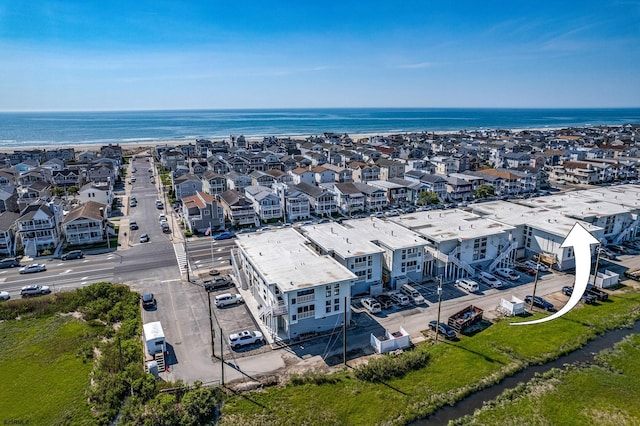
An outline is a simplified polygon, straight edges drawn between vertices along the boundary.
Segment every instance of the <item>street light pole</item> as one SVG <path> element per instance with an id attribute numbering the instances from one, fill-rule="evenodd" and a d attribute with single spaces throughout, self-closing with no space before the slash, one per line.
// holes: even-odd
<path id="1" fill-rule="evenodd" d="M 185 257 L 185 265 L 187 276 L 188 283 L 189 282 L 191 282 L 190 278 L 189 269 L 189 258 L 187 246 L 187 239 L 186 236 L 184 241 Z"/>
<path id="2" fill-rule="evenodd" d="M 540 264 L 541 254 L 540 252 L 538 255 L 537 261 L 536 272 L 534 282 L 533 292 L 532 294 L 530 306 L 530 310 L 533 311 L 533 308 L 536 291 L 538 280 L 540 268 Z"/>
<path id="3" fill-rule="evenodd" d="M 597 275 L 598 271 L 600 254 L 601 254 L 601 245 L 598 245 L 596 249 L 597 250 L 597 254 L 596 258 L 594 275 L 593 284 L 594 288 L 596 285 Z"/>
<path id="4" fill-rule="evenodd" d="M 439 331 L 440 321 L 441 307 L 442 291 L 443 293 L 442 286 L 442 277 L 440 274 L 439 278 L 439 282 L 437 290 L 438 298 L 438 306 L 437 317 L 436 332 L 436 336 L 435 340 L 436 344 L 438 341 Z"/>

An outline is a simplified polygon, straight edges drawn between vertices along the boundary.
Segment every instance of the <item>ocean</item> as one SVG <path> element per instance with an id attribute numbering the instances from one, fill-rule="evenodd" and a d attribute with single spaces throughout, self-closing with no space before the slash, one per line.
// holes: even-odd
<path id="1" fill-rule="evenodd" d="M 449 131 L 483 129 L 515 129 L 634 124 L 640 123 L 640 108 L 612 109 L 481 109 L 459 108 L 411 108 L 393 109 L 371 108 L 351 108 L 345 109 L 197 110 L 85 112 L 28 112 L 0 113 L 0 148 L 28 146 L 42 146 L 123 143 L 182 140 L 193 141 L 197 138 L 222 139 L 234 135 L 243 135 L 247 137 L 319 135 L 325 132 L 356 134 L 426 131 Z"/>

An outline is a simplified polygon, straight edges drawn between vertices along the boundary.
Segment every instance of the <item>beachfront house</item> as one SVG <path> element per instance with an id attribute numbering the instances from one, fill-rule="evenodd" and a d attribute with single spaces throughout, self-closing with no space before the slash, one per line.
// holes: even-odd
<path id="1" fill-rule="evenodd" d="M 97 203 L 103 205 L 105 209 L 105 217 L 109 217 L 111 213 L 111 206 L 114 199 L 114 195 L 112 186 L 106 183 L 92 182 L 85 185 L 78 190 L 77 198 L 80 202 L 85 204 L 91 202 Z"/>
<path id="2" fill-rule="evenodd" d="M 9 211 L 0 212 L 0 256 L 4 257 L 15 256 L 17 250 L 16 231 L 17 227 L 16 222 L 19 217 L 19 213 Z"/>
<path id="3" fill-rule="evenodd" d="M 332 215 L 338 211 L 338 204 L 335 195 L 325 188 L 305 183 L 295 184 L 295 188 L 308 198 L 312 209 L 315 215 L 322 216 L 328 216 Z"/>
<path id="4" fill-rule="evenodd" d="M 282 218 L 282 209 L 280 203 L 280 199 L 270 189 L 263 186 L 256 185 L 252 185 L 245 188 L 245 195 L 253 204 L 254 209 L 257 213 L 261 221 L 266 222 L 273 222 Z"/>
<path id="5" fill-rule="evenodd" d="M 214 172 L 210 170 L 205 171 L 201 176 L 202 184 L 202 191 L 208 194 L 217 195 L 222 193 L 227 190 L 227 179 L 219 173 Z"/>
<path id="6" fill-rule="evenodd" d="M 66 244 L 71 246 L 101 243 L 107 240 L 107 235 L 115 235 L 113 227 L 108 224 L 106 217 L 108 205 L 93 201 L 87 201 L 70 211 L 64 218 L 62 225 L 62 231 Z"/>
<path id="7" fill-rule="evenodd" d="M 224 209 L 216 200 L 216 196 L 203 192 L 198 192 L 194 195 L 185 197 L 181 199 L 182 207 L 181 212 L 186 228 L 193 233 L 206 233 L 208 228 L 210 234 L 217 230 L 224 230 L 225 224 Z"/>
<path id="8" fill-rule="evenodd" d="M 172 183 L 175 196 L 176 200 L 181 200 L 182 198 L 194 195 L 198 192 L 203 190 L 203 184 L 201 179 L 197 176 L 190 173 L 187 173 L 183 175 L 176 178 L 172 178 Z"/>
<path id="9" fill-rule="evenodd" d="M 10 211 L 13 212 L 19 212 L 18 198 L 18 194 L 16 186 L 5 186 L 0 188 L 0 212 Z"/>
<path id="10" fill-rule="evenodd" d="M 73 186 L 80 187 L 82 183 L 82 176 L 79 170 L 74 168 L 74 169 L 65 168 L 65 169 L 58 171 L 53 170 L 52 175 L 52 181 L 55 187 L 68 188 Z"/>
<path id="11" fill-rule="evenodd" d="M 252 226 L 259 226 L 260 222 L 256 212 L 253 206 L 253 202 L 247 198 L 244 194 L 236 190 L 228 190 L 218 196 L 224 211 L 226 221 L 230 222 L 230 225 L 235 227 Z"/>
<path id="12" fill-rule="evenodd" d="M 55 203 L 39 200 L 30 204 L 21 212 L 19 217 L 16 221 L 20 240 L 26 256 L 35 257 L 39 256 L 46 251 L 52 253 L 61 241 L 61 226 L 63 215 L 61 205 Z"/>

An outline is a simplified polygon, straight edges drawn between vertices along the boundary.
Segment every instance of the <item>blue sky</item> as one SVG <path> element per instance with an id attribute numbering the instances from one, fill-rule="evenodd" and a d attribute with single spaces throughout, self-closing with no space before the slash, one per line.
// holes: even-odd
<path id="1" fill-rule="evenodd" d="M 368 1 L 280 2 L 258 1 L 104 1 L 0 1 L 0 110 L 113 110 L 160 109 L 344 107 L 640 107 L 640 1 L 614 1 Z"/>

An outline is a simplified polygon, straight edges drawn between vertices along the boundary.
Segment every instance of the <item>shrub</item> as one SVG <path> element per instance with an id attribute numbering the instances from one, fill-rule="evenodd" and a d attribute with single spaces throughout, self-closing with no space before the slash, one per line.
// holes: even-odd
<path id="1" fill-rule="evenodd" d="M 388 354 L 378 357 L 370 359 L 367 364 L 356 367 L 354 371 L 355 377 L 364 381 L 374 382 L 387 380 L 396 377 L 400 377 L 411 371 L 424 367 L 428 362 L 430 355 L 426 352 L 419 350 L 405 352 L 398 356 Z"/>
<path id="2" fill-rule="evenodd" d="M 297 386 L 300 385 L 309 384 L 320 385 L 328 383 L 332 384 L 340 381 L 340 378 L 335 375 L 326 374 L 321 372 L 315 371 L 307 371 L 302 374 L 292 374 L 290 378 L 290 383 Z"/>

